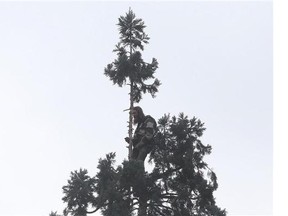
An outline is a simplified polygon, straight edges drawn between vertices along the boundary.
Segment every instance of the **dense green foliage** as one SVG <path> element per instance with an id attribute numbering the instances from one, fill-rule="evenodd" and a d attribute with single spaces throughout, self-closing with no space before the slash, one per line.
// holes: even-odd
<path id="1" fill-rule="evenodd" d="M 94 177 L 89 177 L 86 170 L 72 172 L 67 185 L 63 187 L 64 196 L 63 201 L 68 204 L 63 214 L 74 215 L 72 216 L 85 215 L 100 210 L 104 216 L 130 216 L 134 215 L 145 216 L 150 216 L 167 215 L 176 216 L 180 215 L 185 216 L 200 215 L 222 216 L 226 215 L 226 211 L 217 207 L 213 193 L 218 187 L 216 175 L 203 160 L 204 156 L 211 153 L 211 146 L 202 144 L 200 138 L 205 130 L 204 125 L 199 119 L 194 118 L 190 119 L 182 113 L 178 118 L 174 116 L 165 115 L 158 121 L 159 127 L 159 132 L 156 140 L 156 144 L 150 155 L 149 160 L 153 171 L 147 172 L 142 162 L 132 160 L 123 162 L 122 165 L 115 166 L 115 153 L 108 153 L 105 158 L 99 160 L 98 171 Z"/>
<path id="2" fill-rule="evenodd" d="M 137 19 L 135 15 L 131 9 L 125 16 L 120 16 L 118 26 L 119 26 L 120 42 L 116 46 L 115 52 L 116 52 L 118 57 L 112 63 L 108 64 L 105 70 L 104 74 L 109 77 L 113 84 L 117 84 L 121 87 L 125 84 L 129 84 L 131 88 L 130 95 L 132 102 L 139 102 L 142 98 L 142 93 L 148 92 L 154 97 L 156 92 L 158 92 L 158 88 L 160 84 L 159 80 L 154 78 L 154 74 L 159 65 L 157 61 L 154 57 L 151 63 L 148 63 L 143 60 L 141 52 L 144 50 L 144 44 L 147 44 L 150 38 L 148 36 L 144 31 L 145 27 L 144 23 L 141 19 Z M 146 81 L 150 79 L 154 79 L 152 84 L 145 84 L 145 80 Z"/>

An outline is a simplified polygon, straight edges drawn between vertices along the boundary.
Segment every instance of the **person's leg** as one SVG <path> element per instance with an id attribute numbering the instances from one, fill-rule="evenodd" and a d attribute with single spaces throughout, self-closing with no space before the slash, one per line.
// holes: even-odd
<path id="1" fill-rule="evenodd" d="M 147 147 L 143 147 L 139 150 L 137 158 L 135 159 L 143 161 L 144 162 L 146 157 L 148 153 L 147 151 Z"/>
<path id="2" fill-rule="evenodd" d="M 139 150 L 134 148 L 133 147 L 132 154 L 131 158 L 135 160 L 138 158 L 139 154 Z"/>

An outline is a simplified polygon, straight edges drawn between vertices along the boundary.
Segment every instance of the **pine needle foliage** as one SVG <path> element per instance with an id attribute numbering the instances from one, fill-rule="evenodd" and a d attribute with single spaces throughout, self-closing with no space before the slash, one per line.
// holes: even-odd
<path id="1" fill-rule="evenodd" d="M 150 93 L 154 98 L 158 90 L 159 85 L 160 87 L 160 81 L 154 77 L 155 72 L 158 67 L 158 63 L 156 59 L 152 57 L 152 62 L 148 63 L 143 60 L 141 52 L 144 50 L 144 44 L 148 44 L 149 39 L 148 35 L 144 31 L 145 27 L 143 19 L 137 19 L 133 11 L 130 8 L 127 14 L 126 12 L 126 16 L 122 16 L 118 19 L 118 23 L 120 38 L 120 42 L 116 46 L 116 48 L 112 51 L 117 53 L 117 58 L 104 69 L 104 74 L 109 77 L 112 82 L 120 87 L 127 84 L 131 86 L 130 96 L 130 100 L 134 103 L 134 102 L 138 103 L 142 98 L 142 93 Z M 147 84 L 144 82 L 151 79 L 154 81 L 150 84 Z"/>
<path id="2" fill-rule="evenodd" d="M 72 172 L 67 185 L 63 187 L 64 196 L 63 201 L 68 204 L 63 214 L 74 216 L 83 215 L 101 210 L 103 216 L 168 216 L 226 216 L 226 210 L 218 207 L 215 200 L 213 193 L 218 187 L 217 178 L 215 172 L 210 168 L 204 160 L 205 155 L 210 155 L 212 148 L 210 145 L 204 145 L 200 139 L 205 130 L 204 124 L 198 119 L 194 117 L 190 119 L 181 112 L 178 117 L 167 114 L 158 120 L 159 130 L 156 139 L 156 144 L 149 156 L 149 161 L 152 167 L 152 171 L 146 173 L 144 165 L 141 161 L 129 160 L 131 161 L 124 161 L 120 166 L 115 166 L 115 153 L 108 153 L 105 158 L 99 160 L 98 171 L 94 177 L 89 177 L 86 170 Z"/>
<path id="3" fill-rule="evenodd" d="M 58 214 L 56 210 L 54 213 L 52 210 L 49 215 L 50 216 L 62 216 Z"/>
<path id="4" fill-rule="evenodd" d="M 67 202 L 67 206 L 64 210 L 64 215 L 68 215 L 69 214 L 77 216 L 86 216 L 88 207 L 90 202 L 91 204 L 95 203 L 95 195 L 94 197 L 95 189 L 95 185 L 96 181 L 95 178 L 91 178 L 88 174 L 88 171 L 85 169 L 81 169 L 78 171 L 71 172 L 70 178 L 68 181 L 68 185 L 62 187 L 64 195 L 62 199 L 66 204 Z"/>

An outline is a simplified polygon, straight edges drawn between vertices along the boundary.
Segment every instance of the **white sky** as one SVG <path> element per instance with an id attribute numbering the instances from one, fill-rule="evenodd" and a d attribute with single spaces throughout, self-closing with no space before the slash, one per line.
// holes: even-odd
<path id="1" fill-rule="evenodd" d="M 258 2 L 148 2 L 55 2 L 0 2 L 0 168 L 1 172 L 0 187 L 0 215 L 48 215 L 52 210 L 60 213 L 64 207 L 62 200 L 62 186 L 66 185 L 71 171 L 86 168 L 91 176 L 95 175 L 99 158 L 110 152 L 116 152 L 118 165 L 127 157 L 127 150 L 123 139 L 127 132 L 126 123 L 128 116 L 123 110 L 128 108 L 128 87 L 121 88 L 112 85 L 111 81 L 103 75 L 104 67 L 117 57 L 112 51 L 119 40 L 117 25 L 119 16 L 126 14 L 130 5 L 138 18 L 142 18 L 147 26 L 146 32 L 151 38 L 143 53 L 144 60 L 151 61 L 152 57 L 158 58 L 159 66 L 156 75 L 162 82 L 157 98 L 153 99 L 147 95 L 140 103 L 146 113 L 158 119 L 166 113 L 177 115 L 182 111 L 190 117 L 196 116 L 204 122 L 207 129 L 203 136 L 203 142 L 213 146 L 212 154 L 205 159 L 217 174 L 219 187 L 215 194 L 217 204 L 228 211 L 229 215 L 272 215 L 273 121 L 273 88 L 272 1 Z"/>

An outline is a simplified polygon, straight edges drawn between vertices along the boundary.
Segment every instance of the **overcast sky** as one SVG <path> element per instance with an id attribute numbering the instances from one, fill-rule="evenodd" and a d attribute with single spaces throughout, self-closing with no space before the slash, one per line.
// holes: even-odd
<path id="1" fill-rule="evenodd" d="M 130 7 L 146 24 L 146 32 L 151 38 L 143 53 L 143 58 L 150 63 L 154 56 L 160 64 L 155 76 L 163 83 L 155 99 L 147 95 L 140 103 L 146 113 L 158 119 L 166 113 L 177 115 L 182 111 L 191 118 L 195 116 L 205 122 L 206 130 L 202 138 L 203 142 L 212 146 L 212 154 L 204 159 L 215 172 L 218 178 L 219 187 L 215 194 L 217 206 L 227 209 L 229 215 L 272 215 L 272 201 L 273 99 L 272 80 L 273 76 L 272 29 L 272 1 L 256 2 L 136 2 L 56 2 L 0 2 L 0 147 L 0 168 L 1 172 L 0 185 L 0 215 L 48 215 L 52 210 L 61 213 L 64 208 L 62 188 L 66 184 L 71 172 L 80 168 L 86 168 L 91 176 L 97 173 L 98 160 L 110 152 L 116 152 L 117 165 L 122 163 L 128 152 L 123 138 L 127 135 L 128 113 L 122 111 L 129 107 L 128 87 L 118 88 L 104 74 L 104 68 L 116 58 L 116 54 L 112 52 L 119 40 L 117 24 L 119 17 L 127 12 Z"/>

